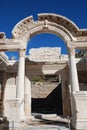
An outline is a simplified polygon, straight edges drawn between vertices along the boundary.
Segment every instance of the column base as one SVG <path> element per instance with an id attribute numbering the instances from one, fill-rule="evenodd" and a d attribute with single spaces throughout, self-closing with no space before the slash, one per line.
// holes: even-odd
<path id="1" fill-rule="evenodd" d="M 77 120 L 74 118 L 72 119 L 74 120 L 72 123 L 72 127 L 77 130 L 87 130 L 87 119 L 82 120 L 78 120 L 77 118 Z M 76 121 L 75 123 L 75 119 Z"/>
<path id="2" fill-rule="evenodd" d="M 74 93 L 73 96 L 73 101 L 74 99 L 72 106 L 73 107 L 72 110 L 73 110 L 72 113 L 72 117 L 71 121 L 72 127 L 76 129 L 77 130 L 87 130 L 87 92 L 83 91 L 79 91 L 81 92 Z"/>
<path id="3" fill-rule="evenodd" d="M 8 121 L 12 122 L 13 121 L 19 122 L 23 122 L 27 119 L 26 118 L 24 114 L 24 109 L 23 111 L 24 107 L 23 109 L 24 106 L 21 105 L 23 105 L 22 102 L 23 104 L 22 100 L 15 98 L 17 99 L 8 100 L 6 101 L 6 105 L 7 109 L 6 107 L 7 110 L 5 114 L 5 116 L 7 116 Z"/>

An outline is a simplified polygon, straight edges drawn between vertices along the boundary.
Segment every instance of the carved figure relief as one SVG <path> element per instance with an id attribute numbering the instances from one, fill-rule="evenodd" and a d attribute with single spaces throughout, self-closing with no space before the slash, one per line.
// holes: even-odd
<path id="1" fill-rule="evenodd" d="M 45 47 L 41 47 L 43 48 L 34 49 L 34 48 L 30 50 L 29 55 L 29 59 L 32 61 L 39 61 L 43 62 L 48 61 L 58 61 L 61 53 L 61 48 L 56 48 L 58 47 L 53 48 Z"/>

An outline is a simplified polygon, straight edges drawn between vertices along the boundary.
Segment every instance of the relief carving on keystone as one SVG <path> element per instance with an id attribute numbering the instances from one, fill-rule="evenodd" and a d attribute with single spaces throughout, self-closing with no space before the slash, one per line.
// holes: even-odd
<path id="1" fill-rule="evenodd" d="M 0 39 L 4 39 L 5 37 L 5 33 L 4 32 L 0 32 Z"/>

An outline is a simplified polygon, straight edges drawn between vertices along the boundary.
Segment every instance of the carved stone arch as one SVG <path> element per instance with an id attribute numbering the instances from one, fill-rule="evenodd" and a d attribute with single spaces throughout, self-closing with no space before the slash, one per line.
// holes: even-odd
<path id="1" fill-rule="evenodd" d="M 62 16 L 54 14 L 50 14 L 47 13 L 43 14 L 39 14 L 38 17 L 38 21 L 34 21 L 32 16 L 26 18 L 21 21 L 17 24 L 16 25 L 13 29 L 12 32 L 13 38 L 21 40 L 25 46 L 26 49 L 26 47 L 28 42 L 31 37 L 38 34 L 43 33 L 51 33 L 56 35 L 60 37 L 66 44 L 70 42 L 68 41 L 73 41 L 75 40 L 78 33 L 79 33 L 79 29 L 78 28 L 73 22 L 66 18 Z"/>

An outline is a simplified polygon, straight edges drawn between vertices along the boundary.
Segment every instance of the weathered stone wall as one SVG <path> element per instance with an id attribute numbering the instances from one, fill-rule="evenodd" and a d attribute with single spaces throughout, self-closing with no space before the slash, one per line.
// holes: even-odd
<path id="1" fill-rule="evenodd" d="M 32 93 L 32 98 L 46 98 L 58 85 L 58 81 L 57 83 L 55 82 L 56 83 L 48 82 L 39 82 L 33 83 L 32 81 L 32 91 L 31 89 Z"/>

